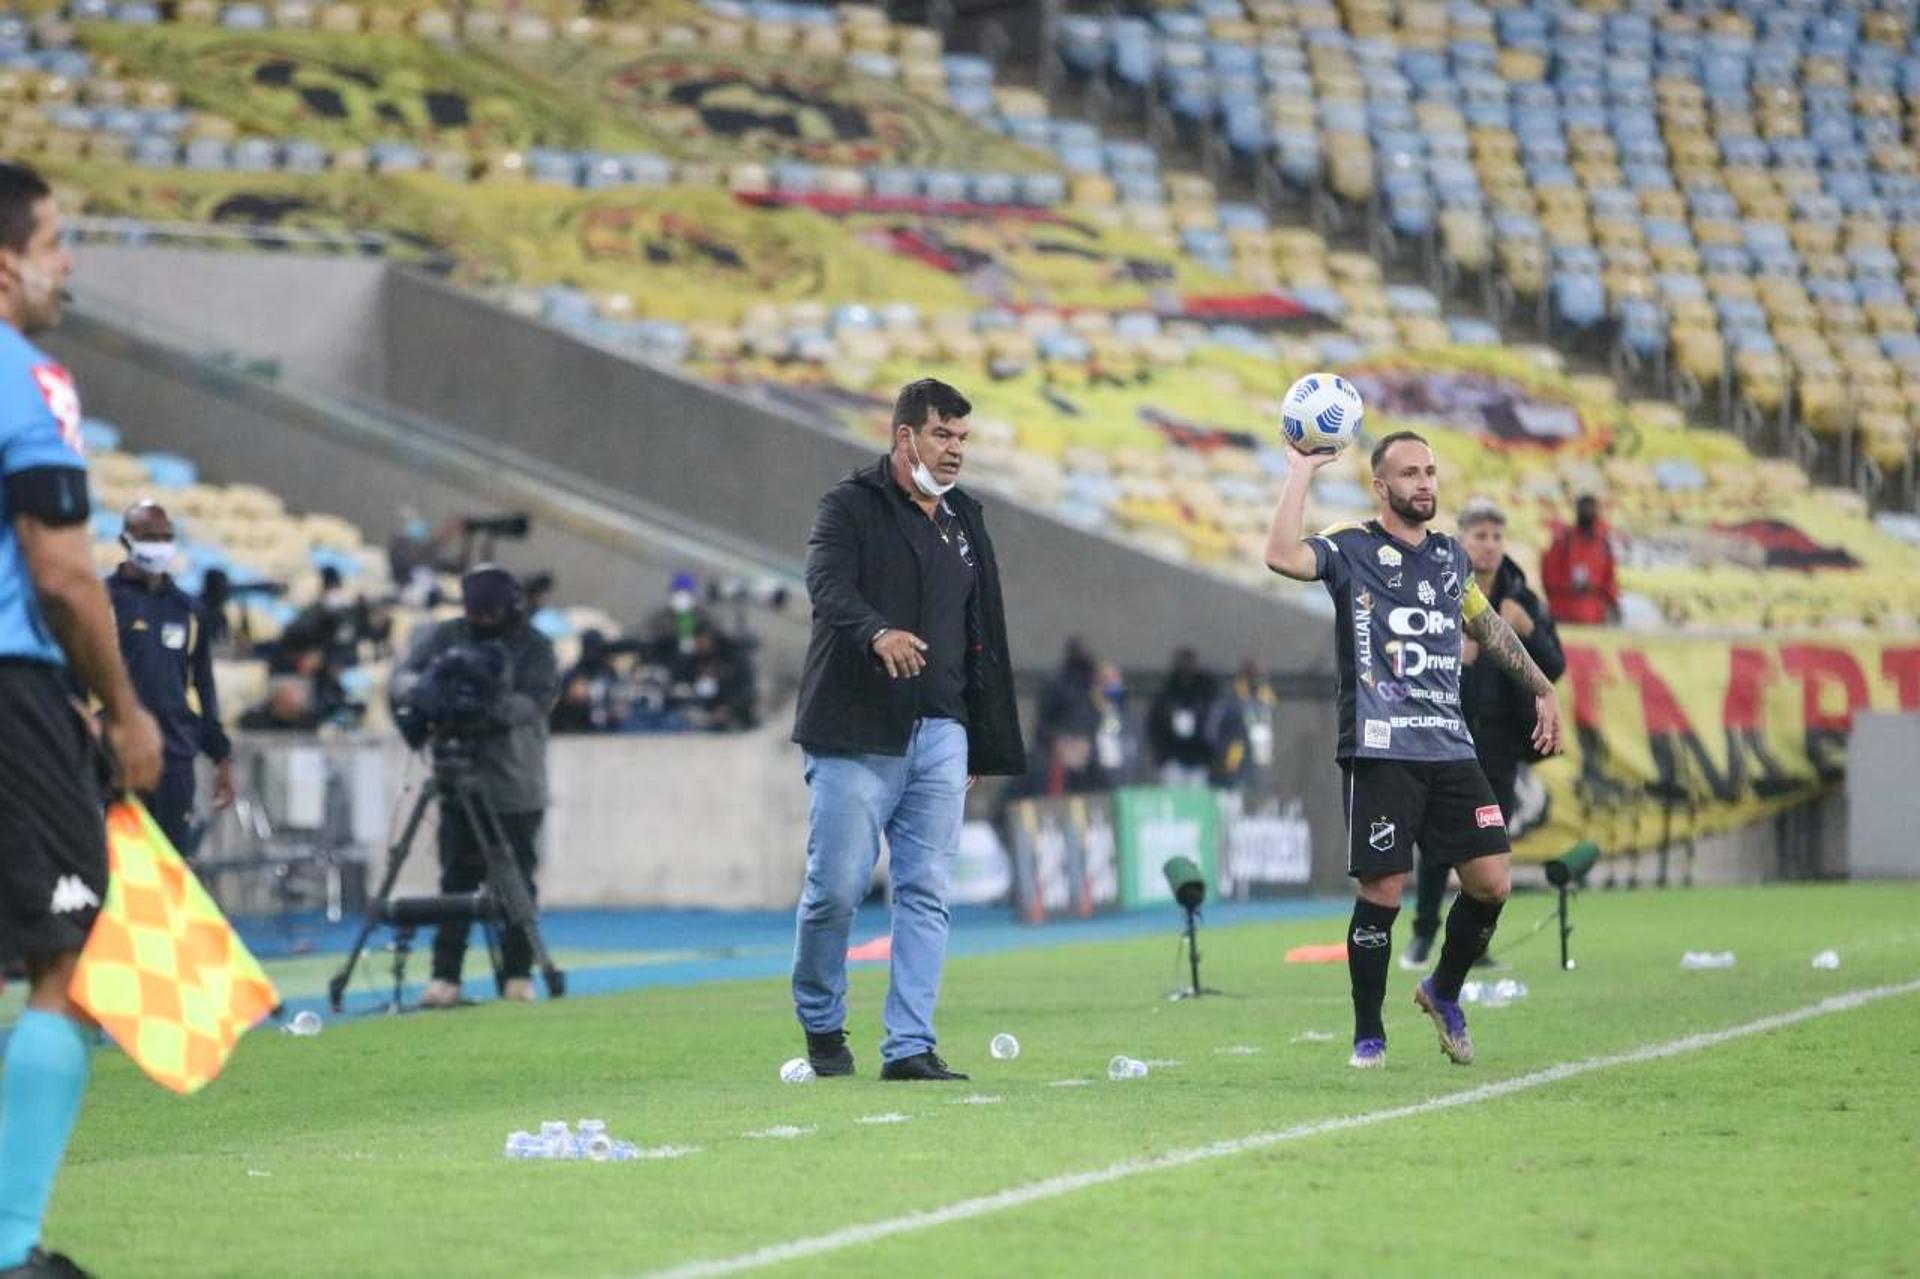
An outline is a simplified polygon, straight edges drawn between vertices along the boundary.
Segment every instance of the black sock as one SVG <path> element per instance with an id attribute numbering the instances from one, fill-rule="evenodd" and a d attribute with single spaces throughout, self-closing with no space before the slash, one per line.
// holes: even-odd
<path id="1" fill-rule="evenodd" d="M 1389 969 L 1392 929 L 1400 908 L 1383 906 L 1357 898 L 1352 914 L 1347 942 L 1347 953 L 1355 1017 L 1355 1041 L 1385 1038 L 1382 1014 Z"/>
<path id="2" fill-rule="evenodd" d="M 1456 899 L 1447 917 L 1444 944 L 1432 979 L 1434 995 L 1449 1002 L 1457 1001 L 1461 987 L 1471 966 L 1484 952 L 1495 930 L 1504 902 L 1483 902 L 1462 892 Z"/>

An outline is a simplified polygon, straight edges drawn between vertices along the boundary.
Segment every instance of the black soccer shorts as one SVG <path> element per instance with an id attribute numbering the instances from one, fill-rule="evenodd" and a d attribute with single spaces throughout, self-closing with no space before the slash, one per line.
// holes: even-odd
<path id="1" fill-rule="evenodd" d="M 1503 813 L 1477 760 L 1411 761 L 1362 757 L 1343 761 L 1348 829 L 1348 874 L 1354 878 L 1368 878 L 1412 871 L 1415 864 L 1415 846 L 1439 864 L 1450 865 L 1511 851 Z"/>
<path id="2" fill-rule="evenodd" d="M 108 866 L 98 751 L 79 707 L 72 701 L 63 672 L 43 663 L 0 660 L 0 958 L 51 956 L 82 949 L 107 890 Z"/>

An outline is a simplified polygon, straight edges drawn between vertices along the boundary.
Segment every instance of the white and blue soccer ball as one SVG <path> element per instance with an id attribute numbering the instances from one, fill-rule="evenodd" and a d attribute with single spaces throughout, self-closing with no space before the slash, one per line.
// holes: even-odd
<path id="1" fill-rule="evenodd" d="M 1364 406 L 1361 396 L 1347 380 L 1334 374 L 1320 372 L 1304 375 L 1288 390 L 1283 402 L 1282 431 L 1290 445 L 1305 453 L 1340 452 L 1357 438 L 1364 418 Z"/>

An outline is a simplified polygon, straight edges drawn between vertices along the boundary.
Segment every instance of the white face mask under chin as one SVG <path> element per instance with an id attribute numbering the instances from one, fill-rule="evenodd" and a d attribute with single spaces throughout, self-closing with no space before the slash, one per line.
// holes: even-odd
<path id="1" fill-rule="evenodd" d="M 956 486 L 957 481 L 942 484 L 936 481 L 931 471 L 919 457 L 917 450 L 910 437 L 910 447 L 913 451 L 914 460 L 911 475 L 916 487 L 927 498 L 940 498 Z"/>
<path id="2" fill-rule="evenodd" d="M 164 573 L 171 567 L 177 552 L 176 542 L 170 541 L 158 542 L 152 541 L 129 541 L 128 546 L 129 559 L 140 572 L 157 575 Z"/>

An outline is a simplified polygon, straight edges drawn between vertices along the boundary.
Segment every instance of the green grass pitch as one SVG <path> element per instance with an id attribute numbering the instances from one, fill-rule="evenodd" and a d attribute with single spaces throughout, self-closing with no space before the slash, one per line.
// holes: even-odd
<path id="1" fill-rule="evenodd" d="M 1172 918 L 1166 938 L 1074 945 L 953 961 L 940 1010 L 943 1053 L 974 1080 L 946 1087 L 877 1081 L 882 968 L 856 968 L 852 1024 L 859 1078 L 783 1086 L 777 1068 L 801 1050 L 783 981 L 742 982 L 379 1020 L 341 1020 L 310 1040 L 255 1031 L 219 1082 L 189 1101 L 160 1092 L 119 1053 L 103 1053 L 49 1222 L 48 1241 L 108 1279 L 203 1277 L 635 1276 L 885 1221 L 1069 1174 L 1337 1117 L 1368 1114 L 1810 1006 L 1828 996 L 1920 979 L 1920 887 L 1836 885 L 1584 895 L 1576 904 L 1578 971 L 1560 973 L 1550 931 L 1531 936 L 1506 957 L 1531 994 L 1508 1008 L 1470 1010 L 1480 1061 L 1468 1069 L 1446 1063 L 1409 997 L 1414 975 L 1395 970 L 1388 1003 L 1389 1068 L 1349 1071 L 1345 967 L 1284 965 L 1288 947 L 1340 937 L 1336 919 L 1222 928 L 1203 935 L 1207 979 L 1231 997 L 1169 1004 L 1176 976 Z M 1614 1065 L 1504 1095 L 1194 1162 L 772 1265 L 767 1274 L 840 1276 L 1199 1275 L 1920 1275 L 1920 991 L 1656 1060 Z M 508 1130 L 603 1116 L 618 1137 L 697 1152 L 620 1164 L 516 1164 L 501 1157 Z M 1509 907 L 1500 944 L 1523 937 L 1549 903 L 1530 895 Z M 1146 1080 L 1109 1083 L 1104 1067 L 1116 1052 L 1161 1062 Z M 1682 971 L 1686 949 L 1736 951 L 1733 970 Z M 992 1061 L 986 1042 L 1003 1029 L 1020 1037 L 1018 1060 Z M 1809 957 L 1831 946 L 1843 959 L 1838 971 L 1813 970 Z"/>

